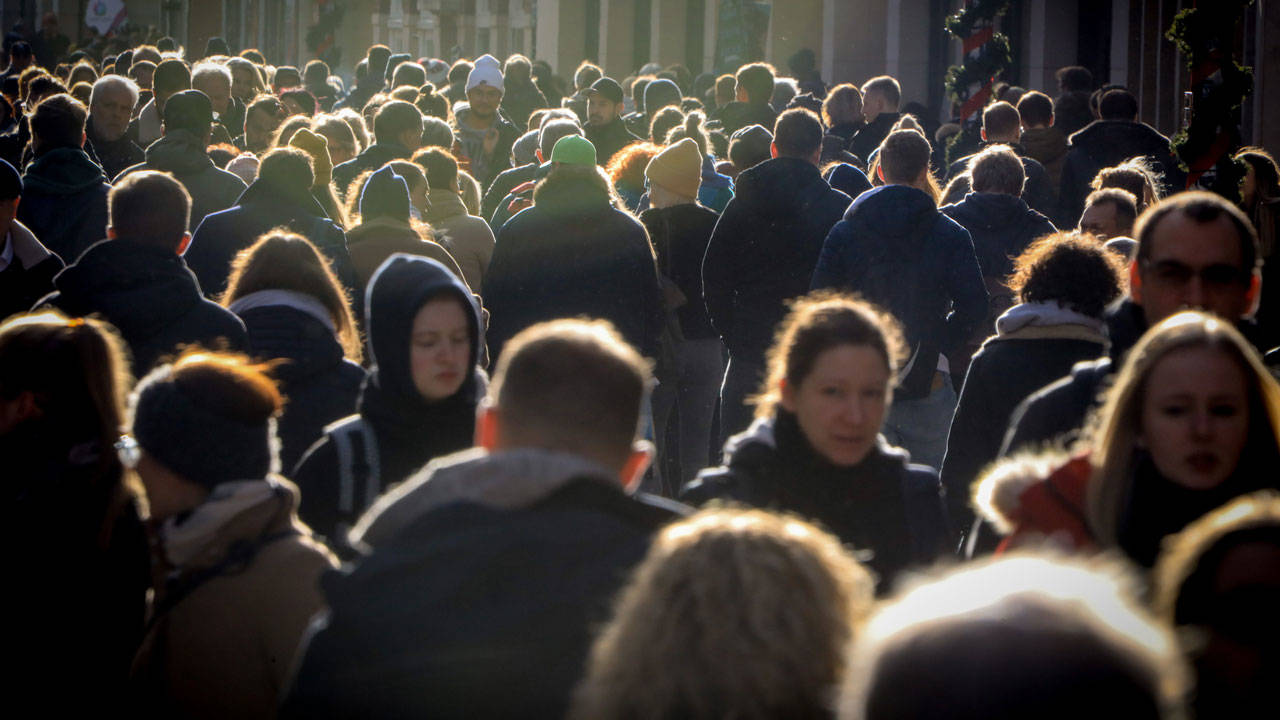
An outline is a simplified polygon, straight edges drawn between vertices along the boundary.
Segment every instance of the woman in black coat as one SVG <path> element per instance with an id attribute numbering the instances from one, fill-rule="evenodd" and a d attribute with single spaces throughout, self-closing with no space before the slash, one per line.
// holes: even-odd
<path id="1" fill-rule="evenodd" d="M 300 235 L 280 230 L 266 234 L 236 257 L 222 302 L 244 321 L 249 337 L 250 354 L 260 360 L 280 360 L 271 373 L 288 401 L 278 422 L 282 467 L 291 469 L 330 423 L 353 413 L 365 372 L 360 366 L 362 352 L 349 303 L 329 264 L 310 241 Z"/>
<path id="2" fill-rule="evenodd" d="M 867 303 L 847 297 L 822 294 L 802 300 L 789 315 L 769 356 L 769 370 L 754 424 L 745 432 L 730 439 L 725 448 L 726 466 L 706 470 L 685 486 L 680 499 L 699 504 L 718 499 L 792 512 L 817 521 L 859 552 L 879 578 L 882 589 L 889 587 L 897 573 L 908 567 L 927 563 L 953 549 L 938 479 L 932 468 L 910 464 L 906 452 L 888 445 L 879 431 L 891 404 L 893 382 L 902 353 L 902 339 L 894 321 Z"/>
<path id="3" fill-rule="evenodd" d="M 383 490 L 405 479 L 432 459 L 473 445 L 476 406 L 487 386 L 487 378 L 478 365 L 483 344 L 481 313 L 472 293 L 458 276 L 433 259 L 398 253 L 387 259 L 372 276 L 365 301 L 368 348 L 373 367 L 360 392 L 356 414 L 330 425 L 297 465 L 292 477 L 301 490 L 300 517 L 341 551 L 347 530 Z"/>
<path id="4" fill-rule="evenodd" d="M 966 531 L 973 521 L 970 487 L 984 467 L 996 459 L 1013 412 L 1024 398 L 1069 373 L 1075 363 L 1102 357 L 1105 347 L 1103 310 L 1123 292 L 1122 261 L 1091 238 L 1072 233 L 1057 233 L 1032 244 L 1016 261 L 1010 284 L 1020 302 L 996 319 L 996 334 L 988 339 L 972 359 L 951 425 L 946 455 L 941 470 L 953 526 Z"/>

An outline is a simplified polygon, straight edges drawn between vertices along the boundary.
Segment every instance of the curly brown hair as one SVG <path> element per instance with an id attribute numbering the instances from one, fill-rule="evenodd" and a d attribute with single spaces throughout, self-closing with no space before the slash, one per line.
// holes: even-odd
<path id="1" fill-rule="evenodd" d="M 1104 309 L 1125 291 L 1125 269 L 1122 260 L 1093 239 L 1076 232 L 1059 232 L 1040 239 L 1027 248 L 1015 261 L 1014 270 L 1009 280 L 1009 286 L 1022 303 L 1053 302 L 1091 317 L 1100 317 Z"/>
<path id="2" fill-rule="evenodd" d="M 663 150 L 662 146 L 647 142 L 633 142 L 620 150 L 611 158 L 606 166 L 605 171 L 615 188 L 626 188 L 636 190 L 643 190 L 645 182 L 645 170 L 650 160 Z"/>
<path id="3" fill-rule="evenodd" d="M 663 530 L 618 600 L 614 619 L 596 640 L 586 674 L 575 695 L 571 718 L 828 718 L 834 691 L 845 667 L 843 654 L 873 603 L 873 580 L 831 535 L 800 519 L 764 511 L 721 509 L 707 510 Z"/>

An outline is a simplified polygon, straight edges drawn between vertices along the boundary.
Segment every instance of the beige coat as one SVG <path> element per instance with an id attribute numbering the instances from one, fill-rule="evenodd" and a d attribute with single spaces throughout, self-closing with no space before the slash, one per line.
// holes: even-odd
<path id="1" fill-rule="evenodd" d="M 405 253 L 427 257 L 438 261 L 460 278 L 466 279 L 458 264 L 445 248 L 430 239 L 425 239 L 407 224 L 382 217 L 359 225 L 346 232 L 350 256 L 362 291 L 367 285 L 374 272 L 393 253 Z"/>
<path id="2" fill-rule="evenodd" d="M 495 240 L 492 230 L 482 218 L 469 214 L 459 195 L 451 190 L 444 188 L 429 191 L 429 208 L 425 216 L 433 228 L 436 241 L 445 248 L 458 264 L 468 285 L 474 290 L 482 288 L 484 274 L 492 257 Z"/>
<path id="3" fill-rule="evenodd" d="M 279 695 L 287 682 L 303 632 L 325 603 L 318 582 L 322 573 L 338 565 L 327 548 L 311 538 L 310 530 L 296 518 L 297 488 L 279 477 L 271 484 L 259 481 L 221 485 L 215 492 L 234 484 L 245 490 L 234 498 L 207 501 L 170 535 L 161 530 L 164 562 L 179 569 L 177 581 L 158 591 L 153 623 L 134 660 L 132 690 L 145 716 L 200 718 L 273 718 Z M 257 549 L 243 562 L 226 562 L 238 545 Z M 212 573 L 200 583 L 191 580 Z"/>

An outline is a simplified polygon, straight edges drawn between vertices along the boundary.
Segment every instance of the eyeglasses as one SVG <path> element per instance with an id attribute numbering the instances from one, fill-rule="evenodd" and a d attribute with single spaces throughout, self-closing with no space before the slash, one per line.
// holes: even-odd
<path id="1" fill-rule="evenodd" d="M 1213 264 L 1198 269 L 1174 260 L 1164 260 L 1156 262 L 1145 260 L 1142 264 L 1152 279 L 1158 283 L 1170 286 L 1186 286 L 1193 278 L 1198 276 L 1203 286 L 1215 288 L 1225 288 L 1248 283 L 1249 274 L 1238 267 L 1223 263 Z"/>
<path id="2" fill-rule="evenodd" d="M 131 470 L 136 469 L 140 459 L 141 449 L 135 438 L 130 435 L 126 434 L 121 436 L 114 445 L 120 463 L 127 469 Z"/>

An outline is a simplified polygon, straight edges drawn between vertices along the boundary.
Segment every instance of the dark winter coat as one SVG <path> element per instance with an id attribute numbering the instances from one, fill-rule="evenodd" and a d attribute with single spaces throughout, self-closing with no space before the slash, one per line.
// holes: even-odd
<path id="1" fill-rule="evenodd" d="M 474 450 L 437 461 L 377 505 L 356 529 L 357 539 L 373 549 L 350 573 L 328 575 L 323 584 L 330 611 L 327 623 L 311 637 L 291 693 L 283 704 L 281 717 L 384 717 L 415 718 L 509 717 L 558 718 L 565 715 L 573 689 L 583 672 L 594 633 L 610 618 L 614 596 L 647 551 L 653 534 L 688 510 L 665 499 L 624 495 L 612 473 L 576 456 L 534 449 L 519 449 L 490 454 Z"/>
<path id="2" fill-rule="evenodd" d="M 486 389 L 486 377 L 478 368 L 450 398 L 429 404 L 415 388 L 410 367 L 410 338 L 414 319 L 424 303 L 441 296 L 453 296 L 467 308 L 472 349 L 471 368 L 479 362 L 483 340 L 479 310 L 470 291 L 460 279 L 434 260 L 397 253 L 383 265 L 370 284 L 366 317 L 369 359 L 374 367 L 360 390 L 356 413 L 376 437 L 378 464 L 377 476 L 366 478 L 366 487 L 343 489 L 335 440 L 331 427 L 304 455 L 291 476 L 302 491 L 301 517 L 316 531 L 341 546 L 346 530 L 382 490 L 402 481 L 433 458 L 472 446 L 476 404 Z"/>
<path id="3" fill-rule="evenodd" d="M 24 189 L 16 217 L 50 250 L 58 255 L 66 263 L 72 263 L 89 247 L 105 235 L 107 223 L 107 195 L 111 187 L 101 169 L 81 148 L 56 148 L 41 155 L 27 167 L 23 177 Z"/>
<path id="4" fill-rule="evenodd" d="M 91 114 L 86 123 L 84 149 L 94 161 L 100 165 L 108 178 L 114 178 L 127 168 L 144 161 L 145 157 L 143 148 L 134 143 L 127 132 L 116 141 L 107 141 L 96 137 Z"/>
<path id="5" fill-rule="evenodd" d="M 356 363 L 346 359 L 329 323 L 311 307 L 319 302 L 303 303 L 290 302 L 285 291 L 266 291 L 245 296 L 230 307 L 244 322 L 248 335 L 249 353 L 255 358 L 265 360 L 283 360 L 272 373 L 287 401 L 283 413 L 278 420 L 278 434 L 281 441 L 280 459 L 282 468 L 292 469 L 311 445 L 321 438 L 325 426 L 354 412 L 361 386 L 366 376 L 366 371 Z"/>
<path id="6" fill-rule="evenodd" d="M 485 192 L 483 197 L 481 209 L 481 217 L 488 221 L 492 221 L 504 198 L 516 187 L 530 181 L 534 180 L 539 164 L 535 162 L 505 170 L 497 176 Z M 500 225 L 491 225 L 491 227 L 500 227 Z"/>
<path id="7" fill-rule="evenodd" d="M 701 339 L 717 337 L 708 317 L 704 300 L 701 273 L 702 260 L 718 217 L 713 211 L 695 203 L 687 203 L 660 209 L 651 208 L 643 212 L 639 219 L 647 230 L 656 254 L 659 271 L 677 285 L 686 301 L 675 311 L 685 340 Z"/>
<path id="8" fill-rule="evenodd" d="M 598 165 L 605 166 L 616 153 L 631 143 L 638 142 L 642 139 L 630 132 L 621 118 L 617 117 L 612 121 L 603 126 L 586 125 L 585 134 L 596 148 Z"/>
<path id="9" fill-rule="evenodd" d="M 1025 178 L 1025 182 L 1021 198 L 1030 208 L 1047 216 L 1052 215 L 1056 210 L 1057 195 L 1048 180 L 1046 171 L 1042 164 L 1027 155 L 1019 145 L 1008 146 L 1015 151 L 1022 162 Z M 973 156 L 969 155 L 953 162 L 948 170 L 947 177 L 948 182 L 958 176 L 966 173 Z M 972 191 L 971 180 L 963 181 L 966 189 L 965 194 Z M 950 195 L 945 201 L 951 201 Z"/>
<path id="10" fill-rule="evenodd" d="M 1075 363 L 1096 358 L 1103 352 L 1105 342 L 1101 321 L 1064 309 L 1057 304 L 1031 303 L 1016 306 L 997 320 L 996 332 L 974 356 L 968 369 L 950 430 L 947 451 L 941 470 L 953 526 L 966 531 L 972 523 L 971 486 L 983 468 L 997 459 L 1010 417 L 1021 401 L 1047 384 L 1067 374 Z"/>
<path id="11" fill-rule="evenodd" d="M 855 199 L 864 192 L 874 187 L 863 171 L 848 163 L 840 163 L 829 169 L 825 178 L 832 188 L 838 190 Z"/>
<path id="12" fill-rule="evenodd" d="M 876 151 L 902 115 L 896 112 L 881 112 L 869 123 L 864 124 L 857 132 L 849 143 L 847 148 L 849 152 L 861 159 L 865 159 L 869 164 L 873 152 Z"/>
<path id="13" fill-rule="evenodd" d="M 1007 194 L 970 192 L 961 202 L 943 207 L 940 211 L 969 231 L 982 276 L 1002 280 L 1011 274 L 1014 261 L 1034 240 L 1057 231 L 1048 218 L 1030 207 L 1021 198 Z"/>
<path id="14" fill-rule="evenodd" d="M 140 377 L 165 356 L 176 353 L 182 345 L 197 344 L 205 347 L 244 351 L 248 345 L 244 324 L 234 314 L 202 297 L 195 278 L 182 259 L 171 251 L 133 240 L 121 238 L 97 243 L 54 278 L 56 291 L 40 301 L 76 318 L 97 313 L 118 329 L 131 350 L 134 375 Z"/>
<path id="15" fill-rule="evenodd" d="M 530 115 L 537 110 L 549 107 L 546 98 L 531 80 L 526 80 L 522 83 L 508 80 L 505 84 L 501 105 L 502 112 L 522 131 L 527 128 Z"/>
<path id="16" fill-rule="evenodd" d="M 891 587 L 896 574 L 909 567 L 928 564 L 953 550 L 939 480 L 932 468 L 911 464 L 905 451 L 888 446 L 881 437 L 867 458 L 854 467 L 835 467 L 813 450 L 793 414 L 781 409 L 774 418 L 758 419 L 747 431 L 731 438 L 725 446 L 725 466 L 705 470 L 683 488 L 680 500 L 701 505 L 715 499 L 799 514 L 818 522 L 851 548 L 873 553 L 867 564 L 877 574 L 882 590 Z"/>
<path id="17" fill-rule="evenodd" d="M 1168 139 L 1145 123 L 1115 120 L 1097 120 L 1069 137 L 1070 148 L 1062 172 L 1060 202 L 1062 217 L 1078 220 L 1083 211 L 1086 199 L 1091 190 L 1090 184 L 1099 170 L 1117 165 L 1132 157 L 1144 157 L 1153 162 L 1166 188 L 1179 191 L 1185 186 L 1186 175 L 1172 154 Z"/>
<path id="18" fill-rule="evenodd" d="M 485 155 L 482 142 L 483 134 L 471 129 L 467 121 L 470 111 L 469 105 L 462 105 L 455 110 L 454 132 L 461 150 L 459 159 L 468 162 L 467 169 L 479 183 L 482 190 L 487 189 L 499 173 L 511 167 L 511 148 L 522 133 L 513 123 L 504 117 L 501 111 L 496 113 L 492 127 L 498 129 L 498 138 L 491 155 Z"/>
<path id="19" fill-rule="evenodd" d="M 308 190 L 295 191 L 276 187 L 260 177 L 242 193 L 233 207 L 207 216 L 196 229 L 185 259 L 199 280 L 201 290 L 209 297 L 221 294 L 225 289 L 232 262 L 238 252 L 250 246 L 264 233 L 276 227 L 285 227 L 306 237 L 328 258 L 338 279 L 354 297 L 358 289 L 343 230 L 326 217 L 324 210 Z"/>
<path id="20" fill-rule="evenodd" d="M 719 118 L 722 129 L 727 136 L 740 129 L 755 124 L 761 125 L 772 133 L 778 114 L 769 103 L 750 103 L 735 101 L 725 105 L 720 109 Z"/>
<path id="21" fill-rule="evenodd" d="M 147 148 L 145 154 L 145 162 L 128 168 L 119 174 L 118 180 L 132 173 L 146 170 L 168 172 L 184 186 L 191 198 L 189 228 L 198 228 L 200 223 L 207 215 L 227 209 L 234 205 L 246 189 L 246 184 L 238 176 L 217 167 L 207 154 L 203 145 L 191 132 L 184 130 L 172 130 Z"/>
<path id="22" fill-rule="evenodd" d="M 1056 126 L 1045 128 L 1024 129 L 1021 135 L 1020 144 L 1026 156 L 1033 158 L 1043 166 L 1046 178 L 1056 203 L 1060 194 L 1062 170 L 1066 160 L 1066 156 L 1069 149 L 1066 135 Z"/>
<path id="23" fill-rule="evenodd" d="M 929 393 L 940 353 L 956 351 L 986 317 L 988 297 L 969 234 L 964 228 L 937 210 L 931 197 L 917 188 L 890 184 L 862 194 L 828 234 L 812 280 L 813 289 L 836 288 L 851 290 L 893 314 L 902 325 L 911 355 L 903 370 L 897 397 L 908 399 L 923 397 Z"/>
<path id="24" fill-rule="evenodd" d="M 7 241 L 0 238 L 0 252 L 4 249 L 6 241 L 12 244 L 13 256 L 7 267 L 0 271 L 0 320 L 13 314 L 29 310 L 36 301 L 54 290 L 53 279 L 64 267 L 63 262 L 40 243 L 30 231 L 18 221 L 12 221 Z"/>
<path id="25" fill-rule="evenodd" d="M 390 142 L 375 142 L 355 157 L 334 167 L 332 171 L 332 181 L 340 198 L 346 198 L 352 182 L 362 173 L 368 170 L 376 170 L 391 161 L 408 159 L 412 153 L 405 146 Z"/>
<path id="26" fill-rule="evenodd" d="M 850 197 L 829 187 L 811 162 L 782 156 L 762 163 L 739 174 L 735 195 L 722 214 L 711 237 L 702 266 L 703 287 L 709 317 L 731 355 L 750 364 L 761 365 L 777 325 L 785 316 L 790 299 L 806 294 L 826 235 L 850 204 Z"/>
<path id="27" fill-rule="evenodd" d="M 491 316 L 488 332 L 490 357 L 498 358 L 505 343 L 526 327 L 546 320 L 583 315 L 610 320 L 624 337 L 647 357 L 656 357 L 664 319 L 661 293 L 652 248 L 643 226 L 629 215 L 612 207 L 602 189 L 595 184 L 553 173 L 535 189 L 535 205 L 519 213 L 500 228 L 482 293 Z"/>

